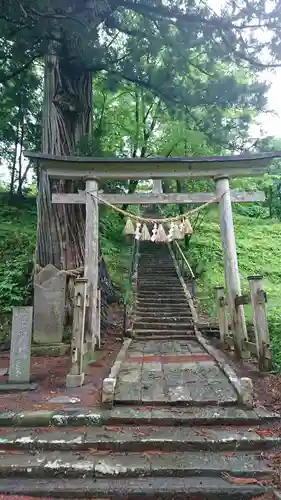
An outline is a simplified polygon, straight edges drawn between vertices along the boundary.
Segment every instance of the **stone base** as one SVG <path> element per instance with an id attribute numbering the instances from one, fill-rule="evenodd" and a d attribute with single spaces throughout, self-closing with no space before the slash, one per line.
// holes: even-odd
<path id="1" fill-rule="evenodd" d="M 31 348 L 31 355 L 36 356 L 46 356 L 55 357 L 62 356 L 68 353 L 70 348 L 70 344 L 59 343 L 61 344 L 49 345 L 45 345 L 33 344 Z"/>
<path id="2" fill-rule="evenodd" d="M 82 386 L 84 382 L 84 378 L 85 374 L 83 373 L 79 374 L 67 374 L 66 379 L 66 387 L 69 388 L 73 388 Z"/>
<path id="3" fill-rule="evenodd" d="M 240 391 L 242 402 L 247 408 L 252 408 L 253 406 L 253 383 L 251 379 L 246 377 L 242 377 L 240 380 Z"/>
<path id="4" fill-rule="evenodd" d="M 112 407 L 113 405 L 115 388 L 116 384 L 116 378 L 114 378 L 108 377 L 103 380 L 102 395 L 102 402 L 104 406 L 108 407 Z"/>
<path id="5" fill-rule="evenodd" d="M 37 384 L 33 383 L 27 383 L 29 382 L 24 383 L 14 382 L 8 382 L 4 383 L 1 383 L 0 386 L 0 392 L 4 392 L 19 391 L 19 392 L 24 391 L 34 390 L 37 388 Z"/>

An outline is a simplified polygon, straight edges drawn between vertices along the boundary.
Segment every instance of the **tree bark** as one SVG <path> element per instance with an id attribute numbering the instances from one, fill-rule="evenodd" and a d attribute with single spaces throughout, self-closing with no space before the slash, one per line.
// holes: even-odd
<path id="1" fill-rule="evenodd" d="M 11 173 L 10 187 L 9 191 L 10 199 L 14 198 L 13 197 L 15 185 L 16 176 L 16 172 L 17 152 L 17 148 L 19 137 L 20 122 L 18 117 L 16 128 L 14 146 L 15 144 L 15 149 L 14 151 L 12 168 Z"/>
<path id="2" fill-rule="evenodd" d="M 20 124 L 20 131 L 19 146 L 18 165 L 19 165 L 18 170 L 18 185 L 17 192 L 18 196 L 22 196 L 22 188 L 24 180 L 22 173 L 22 156 L 23 152 L 24 132 L 24 128 L 25 130 L 24 123 L 24 113 L 22 109 L 21 113 Z"/>
<path id="3" fill-rule="evenodd" d="M 45 57 L 45 80 L 44 97 L 42 147 L 43 152 L 55 155 L 64 155 L 79 154 L 79 145 L 90 137 L 92 129 L 92 73 L 70 63 L 65 53 L 63 59 L 55 54 L 50 54 Z M 77 188 L 84 188 L 71 181 L 54 181 L 49 179 L 47 173 L 41 169 L 37 202 L 38 218 L 37 222 L 36 267 L 40 269 L 50 263 L 63 270 L 76 269 L 84 265 L 85 239 L 85 207 L 81 205 L 54 205 L 51 201 L 51 192 L 75 192 Z M 107 277 L 107 281 L 111 284 L 104 261 L 102 259 L 102 275 Z"/>

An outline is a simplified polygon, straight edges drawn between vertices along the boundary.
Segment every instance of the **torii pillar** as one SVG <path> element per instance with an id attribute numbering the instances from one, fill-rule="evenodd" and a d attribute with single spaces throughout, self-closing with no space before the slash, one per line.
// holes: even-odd
<path id="1" fill-rule="evenodd" d="M 153 182 L 152 193 L 156 194 L 157 193 L 163 193 L 162 180 L 160 179 L 153 179 Z"/>
<path id="2" fill-rule="evenodd" d="M 87 349 L 88 352 L 93 351 L 95 348 L 96 341 L 99 325 L 97 324 L 98 318 L 97 310 L 98 292 L 99 268 L 99 205 L 97 197 L 98 195 L 98 183 L 96 179 L 91 178 L 86 180 L 86 217 L 85 242 L 84 278 L 87 278 L 88 284 L 88 304 L 87 327 L 86 335 Z"/>
<path id="3" fill-rule="evenodd" d="M 231 198 L 229 180 L 228 176 L 220 176 L 215 178 L 216 186 L 216 194 L 219 199 L 220 225 L 221 238 L 224 261 L 224 268 L 225 280 L 227 288 L 230 319 L 231 328 L 233 335 L 235 352 L 240 359 L 242 357 L 243 341 L 247 339 L 247 331 L 243 305 L 236 305 L 235 301 L 236 297 L 241 296 L 241 286 L 239 272 L 233 220 Z"/>

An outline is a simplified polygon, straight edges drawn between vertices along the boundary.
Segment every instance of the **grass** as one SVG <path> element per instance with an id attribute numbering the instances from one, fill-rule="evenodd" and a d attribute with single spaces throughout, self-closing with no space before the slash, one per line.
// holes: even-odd
<path id="1" fill-rule="evenodd" d="M 0 202 L 0 339 L 5 339 L 9 333 L 12 307 L 16 306 L 31 305 L 33 301 L 32 275 L 33 267 L 33 259 L 36 241 L 36 204 L 35 199 L 18 200 L 16 205 L 9 204 L 6 197 L 1 197 Z M 101 209 L 100 231 L 101 247 L 108 271 L 109 276 L 116 290 L 122 294 L 124 290 L 124 277 L 128 273 L 130 247 L 126 243 L 122 235 L 124 222 L 118 214 L 106 209 Z"/>
<path id="2" fill-rule="evenodd" d="M 281 371 L 281 270 L 280 266 L 281 260 L 281 222 L 273 219 L 250 217 L 233 212 L 239 269 L 241 281 L 242 293 L 249 293 L 247 276 L 260 274 L 264 276 L 264 285 L 268 298 L 268 312 L 270 332 L 273 350 L 275 368 Z M 187 255 L 192 266 L 198 276 L 197 283 L 198 294 L 204 310 L 214 317 L 215 309 L 214 286 L 224 285 L 224 277 L 223 258 L 221 246 L 219 224 L 219 216 L 217 208 L 204 213 L 204 215 L 190 241 L 190 250 Z M 245 308 L 246 319 L 251 321 L 251 308 L 248 304 Z"/>

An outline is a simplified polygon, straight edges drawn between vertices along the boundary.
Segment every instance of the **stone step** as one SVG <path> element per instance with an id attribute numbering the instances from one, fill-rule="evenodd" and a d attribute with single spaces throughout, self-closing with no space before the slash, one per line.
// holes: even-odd
<path id="1" fill-rule="evenodd" d="M 183 293 L 183 288 L 179 281 L 177 284 L 172 285 L 168 283 L 163 284 L 159 284 L 155 281 L 156 282 L 150 285 L 152 286 L 142 285 L 138 285 L 137 288 L 139 294 L 146 293 L 153 294 L 151 293 L 163 294 L 167 295 Z"/>
<path id="2" fill-rule="evenodd" d="M 158 266 L 156 262 L 155 264 L 151 265 L 143 265 L 143 267 L 139 266 L 138 269 L 138 277 L 145 278 L 152 278 L 152 276 L 158 277 L 162 278 L 164 274 L 167 276 L 171 277 L 175 277 L 177 276 L 177 272 L 174 266 Z M 156 271 L 156 267 L 157 265 L 157 269 Z"/>
<path id="3" fill-rule="evenodd" d="M 261 460 L 260 453 L 233 452 L 232 454 L 221 452 L 164 452 L 160 450 L 153 453 L 108 453 L 91 452 L 82 450 L 78 453 L 69 452 L 55 452 L 49 451 L 33 454 L 27 451 L 15 454 L 0 453 L 0 478 L 11 477 L 17 478 L 30 477 L 43 478 L 74 477 L 83 479 L 87 477 L 94 478 L 105 478 L 112 479 L 126 477 L 164 477 L 220 477 L 224 472 L 240 477 L 272 477 L 272 471 L 265 461 Z"/>
<path id="4" fill-rule="evenodd" d="M 183 292 L 182 294 L 176 296 L 174 295 L 170 297 L 169 294 L 165 295 L 153 294 L 153 295 L 149 293 L 148 294 L 144 293 L 137 295 L 137 301 L 147 301 L 151 303 L 157 303 L 157 302 L 161 303 L 161 302 L 169 304 L 183 304 L 185 301 L 187 304 L 187 300 Z"/>
<path id="5" fill-rule="evenodd" d="M 82 499 L 89 498 L 103 500 L 139 500 L 140 498 L 148 500 L 165 500 L 169 499 L 184 500 L 190 499 L 219 500 L 249 500 L 273 489 L 269 486 L 254 483 L 245 485 L 236 484 L 223 478 L 197 477 L 180 478 L 170 477 L 156 477 L 152 476 L 149 480 L 145 478 L 119 478 L 108 481 L 108 478 L 87 478 L 83 479 L 69 478 L 67 481 L 63 478 L 39 480 L 26 478 L 16 481 L 12 478 L 3 478 L 0 483 L 0 494 L 33 496 L 39 498 L 45 496 L 52 498 Z"/>
<path id="6" fill-rule="evenodd" d="M 130 425 L 138 425 L 175 426 L 187 426 L 191 427 L 198 426 L 214 426 L 232 425 L 239 426 L 273 424 L 278 421 L 281 417 L 278 413 L 272 413 L 259 407 L 249 410 L 236 407 L 211 406 L 205 407 L 187 407 L 183 408 L 142 406 L 137 408 L 133 407 L 116 406 L 107 412 L 106 423 L 109 425 L 123 424 Z M 97 421 L 97 416 L 94 420 L 89 413 L 86 422 L 90 422 Z M 81 418 L 81 425 L 85 425 L 85 419 Z"/>
<path id="7" fill-rule="evenodd" d="M 278 434 L 278 429 L 275 433 L 265 428 L 252 426 L 251 428 L 243 426 L 219 427 L 214 426 L 210 427 L 172 427 L 122 426 L 117 428 L 113 426 L 100 426 L 95 428 L 82 427 L 59 431 L 52 429 L 41 428 L 39 432 L 24 428 L 14 429 L 12 433 L 2 435 L 0 439 L 0 452 L 4 450 L 29 450 L 33 452 L 47 450 L 58 451 L 73 451 L 93 449 L 95 453 L 99 450 L 110 450 L 114 452 L 141 452 L 149 450 L 160 450 L 168 452 L 207 451 L 217 452 L 222 451 L 262 451 L 281 445 L 281 438 Z"/>
<path id="8" fill-rule="evenodd" d="M 163 279 L 163 276 L 167 276 L 165 277 L 173 279 L 178 279 L 178 277 L 177 273 L 175 269 L 174 270 L 170 269 L 171 270 L 164 268 L 166 267 L 160 268 L 156 273 L 155 271 L 155 267 L 151 269 L 143 269 L 138 268 L 138 279 L 141 278 L 145 280 L 155 278 L 156 280 L 161 279 Z M 157 265 L 156 263 L 155 266 Z"/>
<path id="9" fill-rule="evenodd" d="M 183 290 L 179 290 L 179 289 L 175 290 L 170 293 L 162 289 L 162 290 L 143 291 L 137 290 L 137 299 L 160 300 L 162 299 L 168 301 L 172 298 L 182 302 L 185 300 L 187 300 L 184 294 Z"/>
<path id="10" fill-rule="evenodd" d="M 179 280 L 178 276 L 175 271 L 175 273 L 173 276 L 171 275 L 166 276 L 165 274 L 161 274 L 157 275 L 157 282 L 161 283 L 170 282 L 178 282 Z M 155 281 L 155 276 L 153 275 L 149 275 L 145 276 L 141 274 L 139 274 L 138 277 L 138 282 L 143 283 L 149 283 L 147 284 L 154 283 Z M 165 272 L 165 270 L 162 270 L 162 272 Z"/>
<path id="11" fill-rule="evenodd" d="M 140 291 L 146 291 L 150 292 L 154 290 L 158 292 L 160 291 L 169 289 L 181 291 L 183 290 L 183 288 L 179 280 L 178 280 L 174 282 L 166 282 L 168 281 L 159 282 L 155 279 L 150 285 L 146 284 L 138 283 L 136 288 Z"/>
<path id="12" fill-rule="evenodd" d="M 201 407 L 187 407 L 183 408 L 171 407 L 159 407 L 153 408 L 146 405 L 137 408 L 135 407 L 130 408 L 122 406 L 116 406 L 111 409 L 94 408 L 90 410 L 87 408 L 55 410 L 41 410 L 12 412 L 12 411 L 0 413 L 0 428 L 3 432 L 3 427 L 13 427 L 18 426 L 16 429 L 19 434 L 23 427 L 26 434 L 30 427 L 42 428 L 59 427 L 96 427 L 102 425 L 155 425 L 159 426 L 186 425 L 190 426 L 209 425 L 256 425 L 269 424 L 271 425 L 280 420 L 280 414 L 270 412 L 260 407 L 249 410 L 236 407 L 212 406 L 200 408 Z"/>
<path id="13" fill-rule="evenodd" d="M 195 333 L 192 335 L 184 333 L 185 334 L 179 333 L 181 332 L 175 333 L 173 333 L 169 332 L 169 335 L 165 334 L 166 335 L 155 335 L 157 334 L 151 335 L 152 334 L 146 335 L 146 331 L 143 331 L 143 334 L 139 334 L 135 335 L 135 339 L 139 341 L 156 340 L 160 340 L 167 341 L 167 339 L 170 339 L 174 341 L 177 340 L 194 340 L 195 336 Z"/>
<path id="14" fill-rule="evenodd" d="M 136 312 L 140 306 L 143 310 L 144 308 L 146 312 L 152 311 L 160 313 L 163 311 L 163 314 L 171 314 L 167 311 L 173 311 L 172 315 L 174 315 L 181 311 L 184 312 L 191 312 L 187 301 L 182 300 L 177 302 L 172 302 L 170 303 L 167 299 L 162 301 L 154 297 L 150 301 L 147 297 L 146 299 L 137 297 Z"/>
<path id="15" fill-rule="evenodd" d="M 190 313 L 188 314 L 170 315 L 163 314 L 163 312 L 158 313 L 158 316 L 154 315 L 149 315 L 148 317 L 148 312 L 145 313 L 147 314 L 141 314 L 143 315 L 137 314 L 137 315 L 135 319 L 136 323 L 140 322 L 160 324 L 163 323 L 165 326 L 166 322 L 170 323 L 179 324 L 177 323 L 192 321 L 192 314 Z"/>
<path id="16" fill-rule="evenodd" d="M 137 315 L 138 312 L 152 314 L 170 314 L 174 315 L 191 311 L 187 302 L 178 304 L 176 303 L 173 304 L 157 302 L 151 302 L 141 301 L 136 304 L 136 308 L 135 311 Z"/>
<path id="17" fill-rule="evenodd" d="M 192 315 L 188 307 L 180 308 L 177 309 L 168 307 L 162 308 L 157 307 L 157 310 L 156 308 L 147 306 L 149 307 L 138 307 L 135 311 L 135 313 L 136 317 L 140 316 L 147 315 L 147 317 L 156 318 L 160 318 L 163 316 L 173 316 L 171 317 L 180 316 L 178 317 L 184 316 L 191 317 Z"/>
<path id="18" fill-rule="evenodd" d="M 180 280 L 177 276 L 169 277 L 164 277 L 163 275 L 158 277 L 154 276 L 148 279 L 149 278 L 138 277 L 138 285 L 151 287 L 153 285 L 162 286 L 166 286 L 164 285 L 168 284 L 172 286 L 176 286 L 181 285 Z"/>
<path id="19" fill-rule="evenodd" d="M 140 258 L 138 265 L 139 268 L 144 270 L 144 271 L 157 272 L 162 269 L 163 271 L 166 267 L 169 271 L 171 270 L 175 271 L 175 266 L 173 260 L 169 259 L 160 259 L 156 258 L 144 259 Z"/>
<path id="20" fill-rule="evenodd" d="M 175 332 L 189 331 L 194 329 L 194 326 L 192 322 L 178 323 L 172 322 L 174 323 L 163 322 L 164 321 L 157 323 L 158 322 L 151 323 L 153 322 L 134 322 L 133 327 L 133 331 L 136 332 L 146 330 L 168 331 L 168 333 L 172 330 L 177 331 Z"/>
<path id="21" fill-rule="evenodd" d="M 151 262 L 143 263 L 139 264 L 138 269 L 138 276 L 145 277 L 159 276 L 163 276 L 163 273 L 166 272 L 170 274 L 178 275 L 175 267 L 174 264 L 162 263 L 157 262 L 159 261 L 149 261 Z"/>
<path id="22" fill-rule="evenodd" d="M 152 308 L 148 309 L 144 308 L 138 308 L 135 312 L 135 318 L 140 318 L 140 317 L 144 318 L 144 320 L 147 318 L 155 318 L 156 320 L 161 319 L 164 315 L 166 316 L 173 317 L 177 316 L 182 317 L 186 317 L 188 320 L 192 318 L 191 314 L 185 307 L 185 311 L 183 308 L 179 310 L 176 311 L 171 309 L 162 309 L 158 308 Z"/>
<path id="23" fill-rule="evenodd" d="M 181 295 L 177 294 L 178 295 L 174 294 L 170 296 L 168 295 L 170 294 L 163 294 L 159 295 L 158 293 L 145 293 L 141 292 L 143 293 L 137 293 L 136 301 L 144 301 L 149 302 L 155 305 L 155 303 L 162 304 L 162 303 L 167 305 L 172 304 L 172 305 L 180 303 L 181 304 L 186 303 L 187 305 L 188 301 L 187 299 L 183 293 Z"/>
<path id="24" fill-rule="evenodd" d="M 138 328 L 138 329 L 134 328 L 133 333 L 135 337 L 139 340 L 142 340 L 138 337 L 154 337 L 154 341 L 158 339 L 155 337 L 173 337 L 178 338 L 178 337 L 186 339 L 186 340 L 195 338 L 189 334 L 193 331 L 193 326 L 191 329 L 190 325 L 188 328 L 178 330 L 174 329 L 166 329 L 162 328 L 162 329 L 158 328 L 142 329 Z M 185 334 L 183 332 L 189 332 Z"/>

